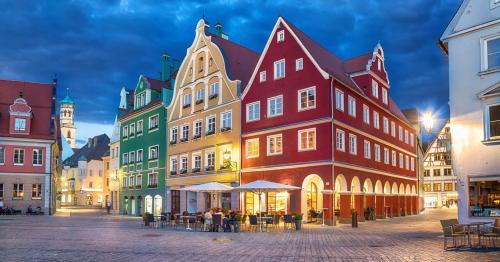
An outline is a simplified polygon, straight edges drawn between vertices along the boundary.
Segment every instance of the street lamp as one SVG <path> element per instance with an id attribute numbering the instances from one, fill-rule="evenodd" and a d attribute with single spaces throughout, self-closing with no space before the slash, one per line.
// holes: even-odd
<path id="1" fill-rule="evenodd" d="M 432 130 L 435 122 L 435 119 L 431 112 L 427 111 L 423 116 L 423 123 L 424 127 L 428 133 L 431 133 Z"/>
<path id="2" fill-rule="evenodd" d="M 231 153 L 230 151 L 226 149 L 223 154 L 223 161 L 226 163 L 230 162 L 231 157 Z"/>

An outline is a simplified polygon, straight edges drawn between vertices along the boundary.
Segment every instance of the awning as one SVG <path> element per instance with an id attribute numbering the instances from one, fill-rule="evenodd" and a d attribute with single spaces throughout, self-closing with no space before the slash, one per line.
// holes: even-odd
<path id="1" fill-rule="evenodd" d="M 490 181 L 500 181 L 500 175 L 495 175 L 491 176 L 479 176 L 469 177 L 470 181 L 473 182 Z"/>
<path id="2" fill-rule="evenodd" d="M 211 183 L 207 183 L 198 185 L 189 186 L 184 188 L 179 189 L 183 191 L 202 192 L 208 192 L 212 193 L 215 192 L 223 192 L 228 191 L 233 189 L 233 187 L 229 186 L 216 182 L 209 182 Z"/>
<path id="3" fill-rule="evenodd" d="M 292 186 L 284 184 L 273 182 L 262 180 L 257 180 L 235 188 L 234 187 L 233 191 L 244 192 L 253 192 L 257 193 L 268 192 L 279 192 L 286 191 L 302 189 L 300 187 Z"/>

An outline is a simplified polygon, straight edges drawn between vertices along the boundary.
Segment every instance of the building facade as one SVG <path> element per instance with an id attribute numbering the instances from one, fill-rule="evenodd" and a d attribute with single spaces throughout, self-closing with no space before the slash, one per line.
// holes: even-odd
<path id="1" fill-rule="evenodd" d="M 5 206 L 26 212 L 29 205 L 35 210 L 39 206 L 45 214 L 51 214 L 54 208 L 53 191 L 53 176 L 57 169 L 54 165 L 58 163 L 59 157 L 58 153 L 57 128 L 55 111 L 56 95 L 56 83 L 38 83 L 4 80 L 0 80 L 0 199 Z"/>
<path id="2" fill-rule="evenodd" d="M 64 99 L 59 102 L 60 106 L 60 110 L 59 115 L 61 132 L 64 137 L 71 148 L 76 148 L 76 128 L 74 122 L 75 104 L 73 100 L 67 95 Z"/>
<path id="3" fill-rule="evenodd" d="M 303 220 L 311 220 L 316 212 L 324 211 L 327 224 L 332 224 L 334 209 L 341 222 L 350 222 L 351 209 L 356 210 L 360 221 L 364 219 L 363 213 L 368 206 L 374 208 L 378 217 L 406 215 L 415 213 L 418 199 L 415 165 L 416 151 L 414 129 L 389 96 L 390 86 L 384 63 L 384 52 L 379 44 L 371 52 L 344 62 L 319 45 L 290 23 L 280 17 L 274 27 L 242 98 L 242 167 L 241 184 L 261 179 L 297 186 L 303 189 L 285 193 L 267 194 L 261 199 L 267 212 L 304 213 Z M 245 194 L 244 211 L 250 213 L 258 211 L 258 198 L 253 194 Z"/>
<path id="4" fill-rule="evenodd" d="M 109 201 L 111 202 L 112 208 L 112 213 L 119 213 L 120 208 L 119 207 L 120 200 L 119 196 L 120 188 L 120 131 L 120 124 L 116 118 L 112 135 L 110 139 L 109 150 L 109 191 L 110 195 Z"/>
<path id="5" fill-rule="evenodd" d="M 61 193 L 61 206 L 82 206 L 105 207 L 106 201 L 106 197 L 108 190 L 104 172 L 103 158 L 108 152 L 109 137 L 104 134 L 87 139 L 89 141 L 81 148 L 76 150 L 74 154 L 69 158 L 63 161 L 63 168 L 60 181 Z"/>
<path id="6" fill-rule="evenodd" d="M 233 186 L 239 186 L 241 120 L 240 119 L 240 94 L 245 85 L 258 58 L 258 54 L 229 40 L 227 36 L 222 31 L 222 25 L 216 24 L 216 33 L 210 33 L 208 24 L 202 19 L 197 24 L 193 43 L 187 50 L 187 54 L 180 67 L 174 89 L 174 98 L 168 108 L 168 129 L 169 143 L 167 173 L 167 203 L 169 212 L 179 213 L 185 211 L 191 212 L 204 211 L 210 207 L 222 207 L 230 209 L 239 209 L 239 193 L 224 193 L 210 197 L 205 193 L 179 191 L 182 187 L 210 182 L 217 182 Z"/>
<path id="7" fill-rule="evenodd" d="M 500 217 L 500 163 L 499 159 L 500 153 L 500 3 L 495 0 L 474 1 L 464 0 L 440 39 L 441 47 L 449 59 L 449 93 L 451 138 L 453 142 L 452 169 L 457 178 L 458 186 L 458 214 L 460 223 L 481 220 L 491 221 L 493 217 Z"/>
<path id="8" fill-rule="evenodd" d="M 452 147 L 450 127 L 449 121 L 437 132 L 436 137 L 435 137 L 426 150 L 424 164 L 424 195 L 425 207 L 456 207 L 458 194 L 456 189 L 457 185 L 457 178 L 452 171 Z"/>
<path id="9" fill-rule="evenodd" d="M 120 158 L 120 213 L 133 216 L 139 216 L 146 212 L 158 215 L 165 210 L 165 166 L 167 150 L 166 129 L 167 124 L 166 120 L 167 116 L 166 105 L 170 103 L 176 68 L 175 64 L 169 64 L 168 56 L 163 56 L 164 67 L 161 81 L 141 75 L 134 91 L 122 91 L 122 99 L 125 103 L 126 109 L 118 108 L 122 113 L 118 118 L 121 130 L 119 150 Z"/>

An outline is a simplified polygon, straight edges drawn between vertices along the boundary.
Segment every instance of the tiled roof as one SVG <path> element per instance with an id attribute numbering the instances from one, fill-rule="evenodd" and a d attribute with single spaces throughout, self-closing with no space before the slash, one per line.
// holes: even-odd
<path id="1" fill-rule="evenodd" d="M 372 57 L 372 53 L 370 51 L 369 53 L 358 56 L 344 61 L 344 68 L 345 72 L 349 73 L 353 73 L 366 70 L 366 66 L 368 62 Z"/>
<path id="2" fill-rule="evenodd" d="M 153 99 L 155 100 L 151 100 L 151 102 L 145 106 L 135 110 L 133 110 L 133 104 L 132 106 L 130 110 L 130 111 L 127 112 L 120 116 L 119 115 L 119 120 L 121 121 L 129 116 L 134 114 L 139 113 L 148 109 L 159 104 L 161 104 L 161 100 L 159 99 Z"/>
<path id="3" fill-rule="evenodd" d="M 235 80 L 241 80 L 241 88 L 245 88 L 249 80 L 258 61 L 260 54 L 250 49 L 240 45 L 232 41 L 227 40 L 214 34 L 209 34 L 213 43 L 217 45 L 223 54 L 226 66 L 226 71 L 230 79 Z M 243 89 L 239 91 L 243 92 Z"/>
<path id="4" fill-rule="evenodd" d="M 143 76 L 144 79 L 150 84 L 150 88 L 156 91 L 161 93 L 161 89 L 163 88 L 167 88 L 170 89 L 170 81 L 161 81 L 156 79 L 150 78 L 152 77 Z"/>
<path id="5" fill-rule="evenodd" d="M 32 110 L 33 116 L 31 123 L 30 134 L 28 138 L 41 139 L 55 139 L 56 134 L 51 132 L 51 125 L 54 123 L 52 117 L 52 99 L 54 87 L 53 83 L 38 83 L 18 81 L 8 80 L 0 80 L 0 136 L 15 137 L 27 137 L 27 135 L 9 134 L 9 106 L 13 104 L 14 100 L 20 97 L 21 92 L 23 97 Z"/>
<path id="6" fill-rule="evenodd" d="M 89 161 L 94 160 L 100 160 L 109 150 L 109 137 L 105 134 L 101 134 L 101 135 L 90 138 L 87 144 L 80 149 L 76 150 L 74 154 L 63 162 L 63 166 L 78 167 L 78 161 L 81 160 Z"/>

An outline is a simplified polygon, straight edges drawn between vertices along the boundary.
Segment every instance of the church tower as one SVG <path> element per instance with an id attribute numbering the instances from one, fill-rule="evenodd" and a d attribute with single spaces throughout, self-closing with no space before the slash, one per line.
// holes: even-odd
<path id="1" fill-rule="evenodd" d="M 76 128 L 74 124 L 74 108 L 75 104 L 68 94 L 64 99 L 60 101 L 60 120 L 61 132 L 64 137 L 67 141 L 71 148 L 76 148 Z"/>

